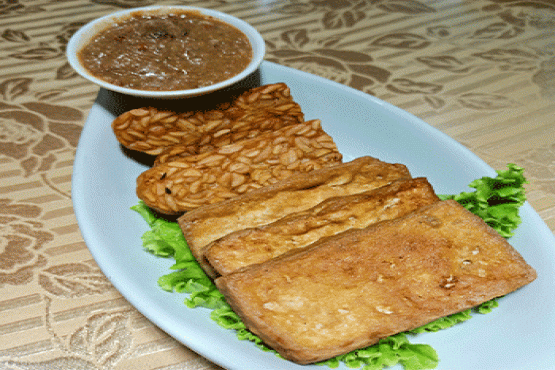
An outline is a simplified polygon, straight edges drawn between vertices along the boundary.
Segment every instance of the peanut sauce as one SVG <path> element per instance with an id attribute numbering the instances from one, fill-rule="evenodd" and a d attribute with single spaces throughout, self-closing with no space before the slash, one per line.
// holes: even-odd
<path id="1" fill-rule="evenodd" d="M 233 26 L 195 11 L 177 11 L 170 14 L 152 14 L 137 12 L 100 32 L 79 52 L 79 59 L 86 69 L 94 76 L 112 84 L 133 89 L 159 91 L 192 89 L 211 85 L 235 76 L 245 69 L 252 59 L 252 47 L 246 35 Z"/>

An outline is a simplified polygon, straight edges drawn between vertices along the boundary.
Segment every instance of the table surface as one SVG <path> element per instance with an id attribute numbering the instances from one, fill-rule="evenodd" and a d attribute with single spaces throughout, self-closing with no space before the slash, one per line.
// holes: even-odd
<path id="1" fill-rule="evenodd" d="M 78 362 L 87 368 L 110 369 L 220 369 L 175 341 L 143 317 L 115 290 L 96 265 L 80 233 L 72 207 L 71 192 L 72 165 L 81 130 L 98 93 L 98 87 L 78 76 L 67 63 L 64 52 L 68 39 L 83 23 L 123 8 L 152 5 L 154 0 L 7 0 L 0 4 L 0 364 L 18 366 L 33 363 L 32 368 L 72 368 Z M 462 143 L 495 169 L 504 169 L 509 162 L 526 168 L 528 200 L 551 230 L 555 228 L 555 4 L 545 1 L 520 2 L 503 0 L 471 1 L 318 0 L 262 1 L 207 0 L 203 1 L 160 1 L 155 3 L 178 4 L 214 8 L 234 15 L 256 26 L 267 43 L 266 60 L 325 77 L 371 94 L 413 114 Z"/>

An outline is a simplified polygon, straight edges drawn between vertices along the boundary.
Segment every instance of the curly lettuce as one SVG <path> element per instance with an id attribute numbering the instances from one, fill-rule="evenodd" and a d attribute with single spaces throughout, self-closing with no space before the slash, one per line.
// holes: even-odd
<path id="1" fill-rule="evenodd" d="M 454 199 L 470 211 L 483 219 L 486 223 L 497 231 L 501 235 L 506 238 L 513 236 L 514 231 L 521 222 L 519 211 L 520 207 L 526 202 L 526 196 L 524 186 L 527 182 L 523 174 L 524 169 L 514 164 L 507 164 L 508 169 L 497 171 L 497 175 L 495 178 L 489 177 L 482 177 L 471 182 L 468 186 L 475 189 L 475 191 L 469 192 L 464 192 L 454 195 L 445 195 L 439 196 L 443 199 Z"/>
<path id="2" fill-rule="evenodd" d="M 171 267 L 172 272 L 162 276 L 158 280 L 159 287 L 165 291 L 189 294 L 184 302 L 188 308 L 203 307 L 211 309 L 211 318 L 219 325 L 227 329 L 234 330 L 239 340 L 249 340 L 262 350 L 277 353 L 265 345 L 262 340 L 249 331 L 239 317 L 226 302 L 224 297 L 204 272 L 193 256 L 177 223 L 158 217 L 140 200 L 132 209 L 140 214 L 151 228 L 142 235 L 143 248 L 148 252 L 159 257 L 172 258 L 176 261 Z M 425 332 L 436 332 L 453 326 L 470 319 L 473 312 L 483 314 L 490 312 L 498 305 L 497 300 L 491 300 L 475 308 L 438 319 L 421 327 L 382 339 L 375 345 L 361 349 L 318 363 L 334 369 L 343 363 L 350 368 L 360 368 L 364 370 L 379 370 L 399 364 L 406 370 L 424 370 L 436 368 L 439 362 L 438 354 L 431 346 L 424 344 L 414 344 L 409 341 L 409 336 Z M 523 175 L 523 169 L 513 164 L 508 164 L 508 170 L 497 171 L 497 177 L 483 177 L 470 183 L 468 187 L 475 188 L 474 192 L 464 192 L 454 195 L 441 195 L 440 199 L 454 199 L 470 211 L 477 215 L 506 238 L 510 237 L 521 222 L 519 210 L 526 200 L 524 186 L 526 181 Z"/>

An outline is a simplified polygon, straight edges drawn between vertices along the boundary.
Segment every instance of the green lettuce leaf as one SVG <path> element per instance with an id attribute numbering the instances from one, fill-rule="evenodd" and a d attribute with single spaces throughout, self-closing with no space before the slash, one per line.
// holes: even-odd
<path id="1" fill-rule="evenodd" d="M 415 328 L 407 333 L 414 334 L 429 332 L 437 332 L 437 331 L 449 328 L 461 322 L 463 322 L 471 318 L 471 310 L 469 309 L 464 311 L 444 317 L 435 320 L 418 328 Z"/>
<path id="2" fill-rule="evenodd" d="M 527 182 L 523 174 L 524 169 L 514 164 L 507 164 L 508 169 L 497 171 L 497 175 L 495 178 L 485 177 L 475 180 L 468 185 L 476 190 L 472 192 L 465 192 L 455 195 L 445 195 L 439 196 L 443 199 L 454 199 L 467 209 L 481 218 L 501 235 L 506 238 L 513 236 L 514 231 L 521 222 L 519 214 L 519 208 L 525 203 L 526 199 L 525 190 L 524 186 Z"/>
<path id="3" fill-rule="evenodd" d="M 191 253 L 177 223 L 158 217 L 140 200 L 132 209 L 140 214 L 151 228 L 142 237 L 143 246 L 146 251 L 160 257 L 173 258 L 176 263 L 170 268 L 174 271 L 160 277 L 158 283 L 162 290 L 189 294 L 184 302 L 188 308 L 203 307 L 211 309 L 211 318 L 221 327 L 235 331 L 238 339 L 251 341 L 262 350 L 277 353 L 263 343 L 261 339 L 248 331 L 238 315 L 232 310 L 211 280 L 204 272 Z M 470 319 L 473 312 L 483 314 L 490 312 L 498 305 L 497 300 L 490 300 L 471 310 L 466 310 L 434 321 L 405 333 L 401 333 L 382 339 L 375 345 L 348 353 L 319 363 L 331 368 L 336 368 L 342 363 L 351 368 L 360 368 L 364 370 L 379 370 L 399 364 L 406 370 L 424 370 L 437 368 L 439 361 L 436 351 L 430 345 L 409 343 L 408 336 L 426 332 L 436 332 L 453 326 Z M 454 199 L 475 214 L 481 217 L 504 237 L 511 237 L 521 221 L 518 211 L 525 201 L 523 169 L 513 164 L 508 164 L 508 170 L 497 171 L 497 178 L 483 177 L 472 182 L 468 186 L 477 189 L 473 192 L 465 192 L 455 195 L 442 195 L 440 199 Z"/>
<path id="4" fill-rule="evenodd" d="M 410 343 L 405 333 L 401 333 L 382 339 L 375 345 L 339 356 L 323 362 L 318 363 L 318 365 L 325 365 L 331 368 L 337 368 L 341 362 L 350 368 L 361 368 L 364 370 L 378 370 L 399 364 L 403 366 L 405 370 L 415 370 L 434 369 L 437 365 L 439 361 L 437 354 L 431 346 L 423 344 L 416 344 Z"/>

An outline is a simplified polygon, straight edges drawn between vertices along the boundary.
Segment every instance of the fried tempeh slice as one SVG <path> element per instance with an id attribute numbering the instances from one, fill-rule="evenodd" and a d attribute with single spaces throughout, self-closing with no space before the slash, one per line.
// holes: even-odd
<path id="1" fill-rule="evenodd" d="M 228 274 L 242 267 L 255 263 L 260 263 L 294 249 L 304 247 L 324 237 L 333 235 L 351 228 L 363 228 L 377 222 L 402 216 L 411 212 L 422 206 L 430 204 L 439 200 L 432 187 L 425 178 L 397 180 L 388 185 L 362 193 L 330 198 L 307 210 L 290 214 L 272 223 L 231 233 L 208 244 L 202 252 L 203 256 L 219 275 Z"/>
<path id="2" fill-rule="evenodd" d="M 336 196 L 358 193 L 380 187 L 398 179 L 411 177 L 409 172 L 405 165 L 386 163 L 371 157 L 365 156 L 346 163 L 336 165 L 311 172 L 297 175 L 269 186 L 258 189 L 232 199 L 216 204 L 207 205 L 188 212 L 181 216 L 178 221 L 190 249 L 195 257 L 210 277 L 216 274 L 202 257 L 202 249 L 209 243 L 229 233 L 239 230 L 269 223 L 277 220 L 291 213 L 308 209 L 328 198 Z"/>
<path id="3" fill-rule="evenodd" d="M 341 163 L 342 157 L 332 139 L 322 128 L 320 120 L 312 120 L 273 131 L 266 132 L 254 138 L 240 141 L 205 153 L 183 157 L 151 168 L 141 174 L 137 179 L 137 196 L 150 207 L 164 214 L 178 214 L 208 204 L 216 203 L 287 178 L 293 175 Z"/>
<path id="4" fill-rule="evenodd" d="M 322 240 L 307 247 L 295 250 L 260 264 L 251 265 L 216 280 L 216 285 L 231 306 L 250 330 L 285 358 L 301 364 L 312 363 L 374 344 L 381 338 L 418 327 L 441 317 L 465 310 L 493 298 L 505 295 L 533 281 L 537 273 L 510 244 L 482 220 L 454 201 L 448 200 L 423 207 L 404 217 L 378 223 L 364 229 L 353 229 Z"/>
<path id="5" fill-rule="evenodd" d="M 303 122 L 305 117 L 300 107 L 293 99 L 289 87 L 284 83 L 277 83 L 254 88 L 246 91 L 231 101 L 226 107 L 205 111 L 190 111 L 182 113 L 161 110 L 151 107 L 139 108 L 124 113 L 116 118 L 112 124 L 112 128 L 118 141 L 124 146 L 130 149 L 147 153 L 153 155 L 158 155 L 168 148 L 178 144 L 182 155 L 202 153 L 231 143 L 239 140 L 253 137 L 265 131 L 276 130 L 282 127 Z M 167 162 L 170 156 L 167 152 L 158 162 Z M 170 155 L 175 157 L 178 148 Z"/>

